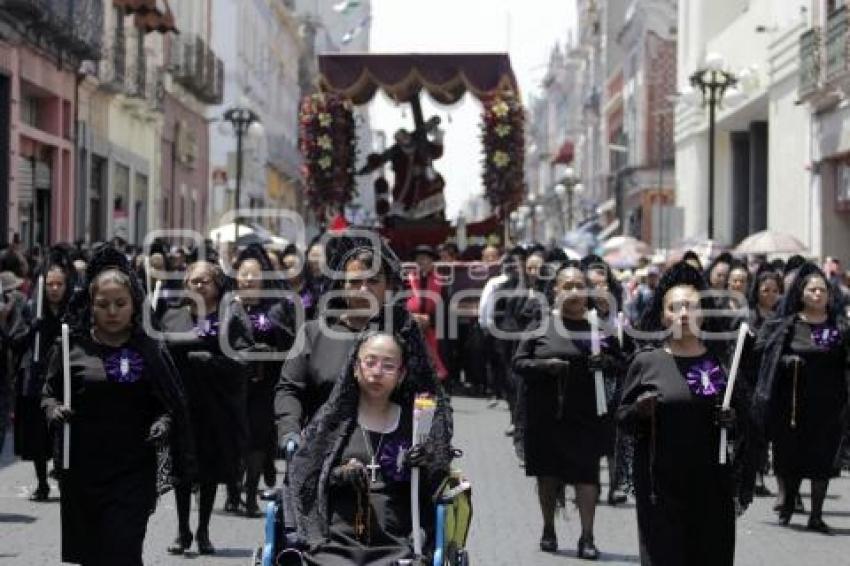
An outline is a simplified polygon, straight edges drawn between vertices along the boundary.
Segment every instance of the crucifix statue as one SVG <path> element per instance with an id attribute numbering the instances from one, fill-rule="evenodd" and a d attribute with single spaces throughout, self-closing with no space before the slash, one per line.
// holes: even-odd
<path id="1" fill-rule="evenodd" d="M 412 133 L 402 128 L 395 133 L 395 143 L 381 154 L 373 153 L 368 155 L 366 164 L 357 174 L 369 174 L 381 168 L 385 163 L 390 162 L 394 175 L 394 181 L 392 189 L 393 204 L 387 216 L 398 216 L 410 219 L 419 219 L 443 214 L 445 203 L 443 192 L 445 183 L 442 177 L 433 167 L 433 161 L 440 158 L 443 153 L 442 132 L 438 129 L 440 118 L 435 116 L 425 122 L 418 94 L 409 101 L 412 108 L 415 128 Z"/>

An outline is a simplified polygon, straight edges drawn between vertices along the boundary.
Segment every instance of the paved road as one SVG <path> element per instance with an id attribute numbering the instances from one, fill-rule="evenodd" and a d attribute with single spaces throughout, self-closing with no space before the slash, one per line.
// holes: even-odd
<path id="1" fill-rule="evenodd" d="M 575 557 L 575 544 L 579 535 L 578 515 L 573 507 L 556 524 L 562 550 L 556 555 L 545 555 L 536 550 L 541 524 L 532 481 L 524 476 L 503 433 L 508 421 L 505 408 L 489 409 L 482 400 L 458 398 L 454 400 L 456 444 L 467 452 L 459 463 L 474 482 L 475 517 L 469 546 L 473 564 L 491 566 L 582 564 Z M 803 530 L 806 517 L 795 517 L 793 529 L 775 527 L 769 499 L 758 500 L 738 523 L 737 564 L 747 566 L 847 565 L 847 550 L 850 546 L 850 479 L 846 475 L 831 485 L 825 518 L 834 528 L 836 536 L 826 537 Z M 32 472 L 28 464 L 11 462 L 7 454 L 0 469 L 0 565 L 59 565 L 58 503 L 36 504 L 27 501 Z M 145 548 L 145 565 L 184 565 L 223 566 L 248 564 L 252 548 L 261 538 L 261 521 L 215 514 L 210 535 L 220 551 L 218 556 L 174 559 L 163 551 L 175 534 L 176 520 L 172 497 L 165 496 L 151 520 Z M 603 505 L 598 509 L 596 538 L 606 563 L 626 565 L 638 563 L 634 507 L 630 504 L 616 509 Z"/>

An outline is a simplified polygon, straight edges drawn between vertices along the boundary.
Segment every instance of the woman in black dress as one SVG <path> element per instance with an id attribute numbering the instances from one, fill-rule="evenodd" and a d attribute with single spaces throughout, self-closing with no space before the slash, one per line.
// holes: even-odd
<path id="1" fill-rule="evenodd" d="M 782 477 L 785 489 L 783 505 L 779 512 L 780 523 L 786 525 L 790 523 L 802 478 L 810 479 L 812 487 L 812 507 L 808 522 L 808 529 L 826 533 L 830 530 L 821 516 L 829 482 L 849 460 L 847 450 L 841 451 L 841 440 L 848 432 L 848 351 L 850 347 L 850 331 L 846 317 L 839 306 L 838 291 L 829 285 L 822 271 L 809 262 L 799 269 L 785 297 L 778 316 L 765 322 L 760 331 L 756 346 L 761 362 L 753 408 L 754 420 L 758 428 L 773 445 L 777 477 Z"/>
<path id="2" fill-rule="evenodd" d="M 663 275 L 644 322 L 644 331 L 656 330 L 662 345 L 638 352 L 630 366 L 618 416 L 622 438 L 633 442 L 634 450 L 631 473 L 636 499 L 642 564 L 658 566 L 732 566 L 734 559 L 736 500 L 743 506 L 751 499 L 744 488 L 737 497 L 733 466 L 719 464 L 720 426 L 732 427 L 734 411 L 719 409 L 727 383 L 727 371 L 724 365 L 725 343 L 703 341 L 701 336 L 710 321 L 703 322 L 701 313 L 715 303 L 702 294 L 707 286 L 701 274 L 690 265 L 680 262 Z M 747 395 L 744 379 L 736 382 L 733 402 L 738 411 L 745 411 Z M 738 466 L 744 466 L 747 458 L 738 458 Z"/>
<path id="3" fill-rule="evenodd" d="M 238 291 L 237 296 L 249 319 L 256 349 L 263 350 L 262 357 L 266 360 L 252 362 L 253 370 L 247 385 L 248 447 L 245 459 L 245 514 L 250 517 L 259 516 L 260 512 L 257 502 L 257 492 L 260 475 L 265 472 L 267 485 L 272 488 L 275 483 L 274 455 L 276 443 L 274 427 L 274 388 L 286 353 L 292 342 L 291 329 L 285 329 L 274 315 L 273 307 L 281 299 L 272 293 L 282 291 L 278 280 L 273 279 L 273 268 L 262 246 L 254 244 L 247 247 L 240 253 L 234 266 Z M 257 293 L 267 292 L 268 297 Z"/>
<path id="4" fill-rule="evenodd" d="M 782 274 L 776 271 L 769 264 L 761 264 L 754 277 L 748 293 L 749 314 L 747 320 L 750 330 L 742 358 L 742 377 L 748 378 L 748 387 L 754 393 L 759 369 L 758 357 L 754 351 L 756 338 L 765 322 L 776 315 L 776 310 L 783 292 L 783 279 Z M 768 497 L 773 495 L 764 483 L 764 476 L 768 471 L 769 458 L 767 445 L 763 445 L 757 458 L 758 468 L 754 490 L 754 495 L 760 497 Z M 778 487 L 777 500 L 777 511 L 784 499 L 784 489 L 781 479 L 777 478 Z M 800 499 L 799 506 L 803 505 Z"/>
<path id="5" fill-rule="evenodd" d="M 367 238 L 341 237 L 335 244 L 330 266 L 339 277 L 334 291 L 341 295 L 328 303 L 326 308 L 318 311 L 317 318 L 304 324 L 295 342 L 293 355 L 285 361 L 275 391 L 275 414 L 277 419 L 278 445 L 282 451 L 291 443 L 299 447 L 302 442 L 301 431 L 328 398 L 341 368 L 347 360 L 360 332 L 367 328 L 379 329 L 400 328 L 400 321 L 410 318 L 400 301 L 388 305 L 388 300 L 402 285 L 400 262 L 394 252 L 383 243 L 378 249 L 373 249 L 373 241 Z M 411 329 L 417 336 L 416 340 L 422 340 L 419 330 Z"/>
<path id="6" fill-rule="evenodd" d="M 427 540 L 433 542 L 434 504 L 431 497 L 448 471 L 451 458 L 451 415 L 447 398 L 442 394 L 423 342 L 406 342 L 398 335 L 367 331 L 343 366 L 330 398 L 305 431 L 305 445 L 294 458 L 291 488 L 296 508 L 298 533 L 307 551 L 304 557 L 307 565 L 344 566 L 354 565 L 389 566 L 400 560 L 414 558 L 410 540 L 412 530 L 410 467 L 417 466 L 421 469 L 420 500 L 420 525 L 428 532 Z M 416 395 L 425 393 L 434 399 L 436 410 L 428 441 L 411 450 L 413 401 Z"/>
<path id="7" fill-rule="evenodd" d="M 70 467 L 59 470 L 61 499 L 62 561 L 94 566 L 140 565 L 148 517 L 154 510 L 158 495 L 168 490 L 178 477 L 190 472 L 192 447 L 188 429 L 185 398 L 176 370 L 167 351 L 142 330 L 143 291 L 123 254 L 106 246 L 96 253 L 87 270 L 88 287 L 75 295 L 69 308 L 71 328 L 69 355 L 72 411 L 66 407 L 61 344 L 57 343 L 50 355 L 42 404 L 58 444 L 53 458 L 59 467 L 62 463 L 63 423 L 70 423 Z"/>
<path id="8" fill-rule="evenodd" d="M 605 450 L 604 420 L 597 413 L 594 373 L 597 369 L 609 374 L 622 370 L 620 351 L 615 338 L 600 335 L 601 355 L 591 355 L 591 327 L 586 318 L 589 302 L 586 276 L 577 262 L 567 262 L 556 274 L 554 286 L 556 310 L 549 316 L 544 312 L 541 323 L 545 331 L 542 335 L 522 340 L 513 361 L 513 369 L 524 382 L 527 421 L 525 439 L 526 475 L 536 477 L 544 527 L 540 544 L 543 551 L 552 552 L 558 550 L 554 524 L 556 503 L 565 483 L 574 485 L 582 530 L 578 545 L 578 557 L 586 559 L 597 559 L 599 555 L 593 536 L 595 509 L 599 491 L 599 461 Z"/>
<path id="9" fill-rule="evenodd" d="M 43 309 L 42 317 L 37 319 L 37 297 L 30 301 L 27 308 L 30 330 L 26 337 L 27 349 L 22 357 L 16 384 L 15 453 L 24 460 L 32 461 L 36 472 L 37 486 L 30 499 L 34 501 L 48 501 L 50 489 L 47 478 L 47 464 L 52 452 L 51 440 L 44 411 L 41 407 L 41 398 L 49 350 L 61 333 L 61 320 L 66 311 L 68 302 L 73 292 L 76 272 L 66 252 L 56 247 L 51 253 L 44 270 Z M 38 335 L 38 355 L 36 356 L 36 335 Z"/>
<path id="10" fill-rule="evenodd" d="M 209 524 L 218 484 L 236 484 L 242 472 L 242 461 L 247 444 L 246 385 L 251 378 L 249 365 L 239 356 L 239 352 L 253 348 L 249 321 L 238 301 L 225 302 L 226 279 L 218 265 L 205 261 L 196 261 L 187 270 L 184 285 L 193 300 L 187 305 L 169 309 L 162 316 L 161 327 L 186 389 L 198 462 L 199 505 L 198 526 L 195 535 L 199 554 L 213 554 L 215 549 L 209 538 Z M 174 488 L 179 526 L 178 536 L 167 552 L 183 555 L 191 546 L 193 538 L 189 523 L 192 482 L 182 482 Z"/>

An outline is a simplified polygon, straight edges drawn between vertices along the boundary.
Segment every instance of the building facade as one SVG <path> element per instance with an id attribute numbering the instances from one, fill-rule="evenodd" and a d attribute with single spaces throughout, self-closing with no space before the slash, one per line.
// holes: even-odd
<path id="1" fill-rule="evenodd" d="M 76 197 L 77 202 L 75 239 L 91 243 L 117 238 L 136 245 L 143 244 L 148 231 L 159 226 L 155 206 L 161 184 L 160 165 L 160 133 L 163 121 L 162 78 L 164 73 L 163 36 L 147 25 L 146 21 L 120 2 L 109 2 L 104 5 L 103 57 L 97 62 L 88 62 L 82 66 L 78 115 Z"/>
<path id="2" fill-rule="evenodd" d="M 834 0 L 812 0 L 807 6 L 806 28 L 799 35 L 798 99 L 810 112 L 809 122 L 811 130 L 804 167 L 809 176 L 808 188 L 813 210 L 810 229 L 812 253 L 819 256 L 835 256 L 847 261 L 847 244 L 850 240 L 850 133 L 850 103 L 850 58 L 847 53 L 850 42 L 850 9 L 845 1 Z"/>
<path id="3" fill-rule="evenodd" d="M 208 107 L 221 104 L 224 94 L 225 64 L 211 47 L 214 36 L 213 25 L 223 25 L 214 19 L 213 0 L 181 0 L 172 4 L 176 26 L 180 33 L 166 35 L 164 51 L 167 72 L 163 76 L 161 92 L 163 120 L 160 136 L 160 161 L 161 191 L 158 204 L 159 224 L 161 228 L 190 230 L 205 234 L 208 227 L 208 208 L 210 181 L 210 127 L 207 116 Z"/>
<path id="4" fill-rule="evenodd" d="M 77 71 L 83 60 L 100 60 L 103 34 L 103 2 L 99 0 L 53 0 L 42 2 L 6 2 L 0 9 L 0 121 L 0 130 L 5 131 L 0 150 L 0 201 L 3 205 L 0 215 L 0 242 L 20 241 L 23 246 L 48 245 L 61 240 L 72 240 L 77 230 L 75 187 L 75 128 L 77 108 Z"/>
<path id="5" fill-rule="evenodd" d="M 677 19 L 677 2 L 673 0 L 633 0 L 628 6 L 616 38 L 623 52 L 622 64 L 608 80 L 606 87 L 608 102 L 608 135 L 618 166 L 614 172 L 615 201 L 619 206 L 623 233 L 636 237 L 658 248 L 671 248 L 672 240 L 679 237 L 678 227 L 671 224 L 671 206 L 674 202 L 674 128 L 676 83 Z"/>
<path id="6" fill-rule="evenodd" d="M 299 210 L 299 196 L 303 191 L 298 150 L 298 111 L 300 99 L 299 68 L 303 49 L 297 20 L 288 4 L 280 0 L 221 0 L 214 3 L 214 18 L 218 23 L 212 45 L 225 62 L 225 96 L 221 104 L 209 109 L 210 122 L 221 124 L 222 117 L 227 108 L 245 104 L 256 112 L 262 124 L 262 135 L 257 137 L 248 136 L 243 142 L 243 172 L 239 208 L 265 208 L 279 210 Z M 211 128 L 211 191 L 210 215 L 213 223 L 221 219 L 223 214 L 233 209 L 235 197 L 236 157 L 236 138 L 226 125 Z M 281 228 L 281 221 L 272 217 L 256 219 L 275 231 Z"/>
<path id="7" fill-rule="evenodd" d="M 849 237 L 847 217 L 837 207 L 825 204 L 836 178 L 829 159 L 842 151 L 838 146 L 829 147 L 835 138 L 823 133 L 832 117 L 820 116 L 818 95 L 812 94 L 810 105 L 801 103 L 801 78 L 813 71 L 801 63 L 801 36 L 825 24 L 835 7 L 823 2 L 809 6 L 763 0 L 752 0 L 744 6 L 733 0 L 712 2 L 681 0 L 679 10 L 678 82 L 683 95 L 676 110 L 676 204 L 684 209 L 684 232 L 686 237 L 707 237 L 708 215 L 714 215 L 714 240 L 732 246 L 753 232 L 768 229 L 791 234 L 805 244 L 813 255 L 839 253 Z M 688 78 L 716 53 L 725 61 L 724 68 L 737 78 L 737 88 L 726 93 L 726 102 L 719 107 L 716 117 L 714 207 L 709 213 L 708 154 L 710 144 L 707 113 L 699 103 L 701 97 L 690 89 Z M 823 96 L 835 91 L 819 68 L 814 79 Z M 825 245 L 825 238 L 834 238 L 835 244 Z M 815 46 L 825 46 L 825 40 L 820 37 Z"/>

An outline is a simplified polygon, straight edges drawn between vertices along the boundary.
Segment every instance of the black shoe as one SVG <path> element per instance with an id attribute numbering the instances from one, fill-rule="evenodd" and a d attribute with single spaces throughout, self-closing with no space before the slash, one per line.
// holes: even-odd
<path id="1" fill-rule="evenodd" d="M 756 485 L 753 493 L 755 497 L 771 497 L 774 495 L 766 486 L 762 485 Z"/>
<path id="2" fill-rule="evenodd" d="M 273 459 L 269 458 L 264 470 L 264 482 L 268 488 L 273 488 L 276 486 L 277 476 L 277 470 Z"/>
<path id="3" fill-rule="evenodd" d="M 46 486 L 38 486 L 29 497 L 29 500 L 35 502 L 44 502 L 48 501 L 49 497 L 50 487 L 45 485 Z"/>
<path id="4" fill-rule="evenodd" d="M 600 555 L 599 551 L 595 545 L 592 536 L 583 537 L 579 539 L 577 547 L 577 557 L 581 559 L 590 560 L 598 560 Z"/>
<path id="5" fill-rule="evenodd" d="M 830 527 L 823 521 L 821 517 L 813 516 L 809 518 L 807 525 L 807 529 L 813 531 L 818 532 L 822 534 L 832 534 Z"/>
<path id="6" fill-rule="evenodd" d="M 228 496 L 225 503 L 224 508 L 224 512 L 228 514 L 239 514 L 241 501 L 238 497 L 232 497 Z"/>
<path id="7" fill-rule="evenodd" d="M 626 494 L 618 490 L 613 490 L 608 493 L 607 501 L 610 506 L 614 506 L 626 503 L 629 500 Z"/>
<path id="8" fill-rule="evenodd" d="M 167 547 L 167 553 L 174 555 L 178 555 L 185 554 L 191 547 L 193 539 L 192 533 L 183 533 L 185 534 L 178 535 L 172 544 Z"/>
<path id="9" fill-rule="evenodd" d="M 212 555 L 216 552 L 214 547 L 210 540 L 207 532 L 199 530 L 196 534 L 196 539 L 198 551 L 199 555 Z"/>
<path id="10" fill-rule="evenodd" d="M 800 494 L 797 494 L 797 496 L 795 502 L 794 512 L 797 513 L 805 513 L 805 507 L 802 498 Z"/>
<path id="11" fill-rule="evenodd" d="M 261 516 L 261 511 L 256 501 L 250 501 L 245 505 L 244 513 L 245 517 L 252 518 L 256 518 Z"/>
<path id="12" fill-rule="evenodd" d="M 554 527 L 550 528 L 544 527 L 540 542 L 540 549 L 544 552 L 553 553 L 557 551 L 558 545 L 555 530 L 554 532 Z"/>

